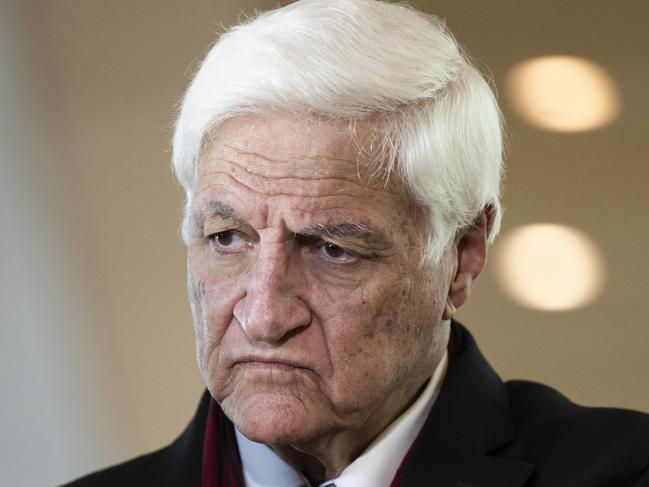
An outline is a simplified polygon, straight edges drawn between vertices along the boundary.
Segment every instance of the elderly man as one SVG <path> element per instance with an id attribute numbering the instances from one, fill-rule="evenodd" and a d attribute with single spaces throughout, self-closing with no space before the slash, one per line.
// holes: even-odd
<path id="1" fill-rule="evenodd" d="M 526 382 L 503 383 L 483 358 L 469 332 L 451 318 L 467 298 L 485 262 L 488 242 L 497 234 L 501 217 L 499 198 L 502 153 L 499 109 L 488 85 L 438 20 L 402 5 L 368 0 L 305 0 L 258 16 L 226 32 L 209 52 L 185 95 L 175 131 L 173 165 L 187 195 L 182 234 L 188 250 L 188 286 L 196 336 L 198 365 L 208 390 L 190 426 L 170 447 L 87 477 L 73 485 L 229 486 L 284 487 L 335 485 L 341 487 L 433 486 L 649 486 L 649 418 L 637 412 L 580 408 L 549 387 Z"/>

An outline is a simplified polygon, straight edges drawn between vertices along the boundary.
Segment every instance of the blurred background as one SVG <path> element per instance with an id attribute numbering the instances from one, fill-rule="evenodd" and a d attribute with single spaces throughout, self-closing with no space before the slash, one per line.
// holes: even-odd
<path id="1" fill-rule="evenodd" d="M 54 0 L 0 0 L 0 145 L 0 375 L 3 395 L 0 404 L 0 475 L 3 486 L 52 485 L 169 443 L 184 427 L 192 415 L 203 388 L 194 361 L 192 326 L 185 290 L 184 249 L 178 237 L 182 195 L 169 170 L 169 141 L 176 105 L 198 60 L 222 29 L 248 13 L 280 5 L 277 1 L 155 0 L 122 1 Z M 649 4 L 645 1 L 547 1 L 419 0 L 415 6 L 442 17 L 483 69 L 491 73 L 508 123 L 509 145 L 504 228 L 473 296 L 459 316 L 476 336 L 484 353 L 504 378 L 525 378 L 551 384 L 579 403 L 649 410 L 648 154 Z"/>

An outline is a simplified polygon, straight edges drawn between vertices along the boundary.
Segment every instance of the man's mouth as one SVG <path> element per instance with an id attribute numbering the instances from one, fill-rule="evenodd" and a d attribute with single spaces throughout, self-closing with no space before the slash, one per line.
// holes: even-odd
<path id="1" fill-rule="evenodd" d="M 311 369 L 303 364 L 303 363 L 295 361 L 276 358 L 248 357 L 244 357 L 235 361 L 233 365 L 253 369 L 260 369 L 284 371 L 289 371 L 301 369 L 306 370 Z"/>

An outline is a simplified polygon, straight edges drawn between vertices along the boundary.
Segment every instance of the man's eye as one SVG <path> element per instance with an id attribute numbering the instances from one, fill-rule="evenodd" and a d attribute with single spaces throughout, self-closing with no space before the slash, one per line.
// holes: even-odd
<path id="1" fill-rule="evenodd" d="M 355 261 L 358 257 L 357 255 L 337 245 L 330 242 L 325 242 L 320 245 L 320 250 L 324 255 L 327 259 L 340 263 L 346 263 Z"/>
<path id="2" fill-rule="evenodd" d="M 215 250 L 222 251 L 235 251 L 239 250 L 245 246 L 245 240 L 233 230 L 226 230 L 226 231 L 215 233 L 209 236 L 208 238 Z"/>

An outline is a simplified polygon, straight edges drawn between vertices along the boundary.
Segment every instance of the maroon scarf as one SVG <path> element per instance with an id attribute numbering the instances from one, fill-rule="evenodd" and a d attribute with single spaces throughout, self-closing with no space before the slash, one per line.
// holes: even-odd
<path id="1" fill-rule="evenodd" d="M 241 487 L 245 485 L 239 452 L 233 425 L 225 415 L 216 401 L 211 398 L 209 406 L 204 437 L 202 468 L 202 487 Z"/>

